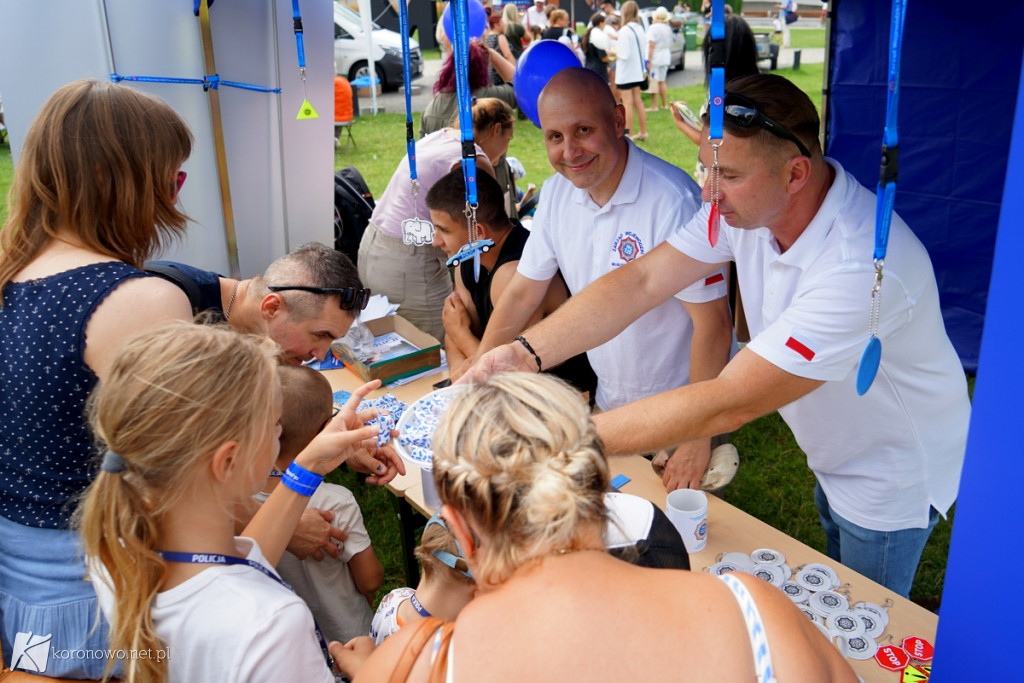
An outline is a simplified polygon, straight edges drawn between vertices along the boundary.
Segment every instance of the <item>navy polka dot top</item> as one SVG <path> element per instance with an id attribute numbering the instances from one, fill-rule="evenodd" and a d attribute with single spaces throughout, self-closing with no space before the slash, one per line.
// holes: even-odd
<path id="1" fill-rule="evenodd" d="M 106 262 L 80 267 L 40 279 L 9 283 L 4 290 L 4 301 L 0 309 L 0 514 L 14 522 L 33 527 L 66 529 L 78 497 L 94 476 L 95 445 L 84 415 L 86 400 L 99 379 L 84 362 L 85 328 L 96 307 L 123 281 L 145 274 L 122 262 Z"/>

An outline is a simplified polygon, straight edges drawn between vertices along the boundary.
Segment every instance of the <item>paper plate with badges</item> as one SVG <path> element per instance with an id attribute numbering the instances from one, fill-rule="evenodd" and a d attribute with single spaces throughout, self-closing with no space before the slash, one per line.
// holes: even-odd
<path id="1" fill-rule="evenodd" d="M 433 453 L 432 444 L 434 433 L 450 403 L 458 394 L 465 390 L 467 385 L 454 385 L 434 391 L 422 397 L 409 406 L 403 413 L 397 424 L 398 437 L 394 442 L 395 451 L 407 462 L 425 470 L 431 470 Z"/>

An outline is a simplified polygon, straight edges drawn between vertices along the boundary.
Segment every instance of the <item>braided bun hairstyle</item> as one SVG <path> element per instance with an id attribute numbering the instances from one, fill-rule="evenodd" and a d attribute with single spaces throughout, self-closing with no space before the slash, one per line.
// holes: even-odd
<path id="1" fill-rule="evenodd" d="M 466 514 L 488 539 L 486 550 L 479 550 L 474 574 L 479 585 L 499 585 L 524 561 L 560 549 L 577 547 L 579 537 L 594 524 L 603 526 L 607 517 L 602 496 L 609 483 L 609 471 L 601 443 L 582 397 L 566 383 L 547 374 L 500 373 L 470 387 L 453 399 L 434 435 L 434 478 L 441 500 Z"/>

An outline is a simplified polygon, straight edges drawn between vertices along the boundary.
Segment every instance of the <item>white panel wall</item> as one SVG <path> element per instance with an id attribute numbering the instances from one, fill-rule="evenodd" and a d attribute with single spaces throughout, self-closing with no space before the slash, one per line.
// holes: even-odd
<path id="1" fill-rule="evenodd" d="M 305 90 L 320 119 L 295 120 L 303 99 L 289 0 L 216 0 L 210 12 L 217 71 L 222 79 L 283 89 L 281 95 L 223 87 L 219 88 L 232 203 L 242 276 L 252 276 L 291 248 L 312 239 L 330 244 L 333 237 L 333 13 L 331 0 L 301 0 L 308 77 Z M 25 130 L 46 98 L 64 83 L 81 78 L 107 79 L 113 70 L 122 75 L 203 78 L 202 46 L 198 18 L 193 15 L 193 0 L 0 0 L 0 88 L 15 161 L 21 148 Z M 229 269 L 208 95 L 199 85 L 134 83 L 130 86 L 162 97 L 187 121 L 195 137 L 194 152 L 183 168 L 190 174 L 180 198 L 192 220 L 186 240 L 163 256 L 226 274 Z"/>

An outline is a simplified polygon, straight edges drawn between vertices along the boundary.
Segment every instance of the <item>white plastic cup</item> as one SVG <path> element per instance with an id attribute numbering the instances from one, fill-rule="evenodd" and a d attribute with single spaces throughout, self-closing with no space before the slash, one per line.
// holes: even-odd
<path id="1" fill-rule="evenodd" d="M 706 492 L 690 489 L 679 489 L 669 493 L 666 502 L 666 514 L 681 535 L 688 553 L 692 554 L 697 553 L 704 549 L 707 543 L 707 517 L 708 505 Z"/>
<path id="2" fill-rule="evenodd" d="M 421 474 L 422 488 L 424 496 L 424 503 L 430 509 L 436 511 L 441 507 L 441 503 L 433 477 L 432 468 L 421 468 Z"/>

